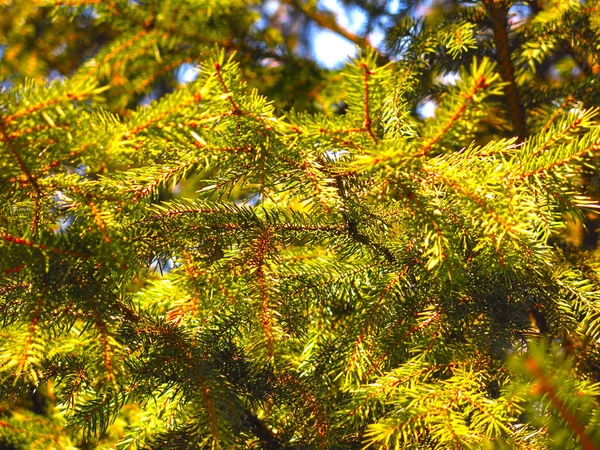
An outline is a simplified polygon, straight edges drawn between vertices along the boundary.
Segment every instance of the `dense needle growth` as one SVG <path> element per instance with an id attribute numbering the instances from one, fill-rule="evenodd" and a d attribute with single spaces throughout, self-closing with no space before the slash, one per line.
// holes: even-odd
<path id="1" fill-rule="evenodd" d="M 330 13 L 311 1 L 180 0 L 158 1 L 35 0 L 1 2 L 0 187 L 0 449 L 362 449 L 600 449 L 600 263 L 595 240 L 600 134 L 600 2 L 495 0 L 438 2 L 427 12 L 419 1 L 404 2 L 393 15 L 384 1 L 343 2 L 364 12 L 368 20 L 362 35 L 345 30 Z M 310 60 L 306 38 L 317 25 L 357 43 L 361 52 L 341 70 L 325 71 Z M 372 29 L 385 30 L 386 40 L 377 53 L 368 42 Z M 434 117 L 424 118 L 420 111 L 428 101 L 436 105 Z M 186 84 L 176 82 L 194 69 L 198 78 Z"/>

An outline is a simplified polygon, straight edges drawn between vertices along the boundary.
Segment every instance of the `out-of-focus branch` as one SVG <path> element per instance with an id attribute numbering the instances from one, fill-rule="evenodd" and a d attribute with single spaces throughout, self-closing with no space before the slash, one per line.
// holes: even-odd
<path id="1" fill-rule="evenodd" d="M 354 43 L 362 48 L 370 48 L 372 47 L 367 38 L 355 34 L 339 25 L 332 14 L 327 14 L 316 10 L 305 4 L 300 0 L 280 0 L 285 4 L 304 14 L 308 18 L 315 23 L 323 28 L 327 29 L 341 36 Z"/>
<path id="2" fill-rule="evenodd" d="M 508 32 L 508 6 L 507 2 L 496 0 L 484 0 L 484 5 L 493 25 L 493 35 L 497 53 L 497 57 L 502 78 L 507 84 L 505 88 L 505 95 L 511 114 L 514 130 L 520 141 L 524 140 L 527 136 L 527 131 L 525 113 L 520 97 L 514 74 L 514 68 L 512 64 Z"/>
<path id="3" fill-rule="evenodd" d="M 571 412 L 556 393 L 553 385 L 543 372 L 541 367 L 534 357 L 530 357 L 525 361 L 525 366 L 529 372 L 537 381 L 537 389 L 539 393 L 546 394 L 551 403 L 555 407 L 569 427 L 574 431 L 578 438 L 583 449 L 586 450 L 598 450 L 588 435 L 586 434 L 585 429 L 578 420 Z"/>

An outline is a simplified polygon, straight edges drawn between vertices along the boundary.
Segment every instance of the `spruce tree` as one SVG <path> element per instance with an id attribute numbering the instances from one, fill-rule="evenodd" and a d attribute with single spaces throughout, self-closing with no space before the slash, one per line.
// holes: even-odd
<path id="1" fill-rule="evenodd" d="M 600 141 L 600 2 L 485 0 L 440 2 L 424 16 L 421 2 L 408 1 L 394 14 L 379 0 L 343 2 L 366 12 L 365 32 L 352 34 L 313 1 L 281 0 L 277 15 L 263 4 L 241 0 L 157 1 L 34 0 L 1 5 L 0 180 L 0 447 L 8 449 L 167 449 L 236 448 L 291 449 L 600 448 L 600 262 L 594 239 Z M 302 45 L 307 34 L 284 20 L 285 14 L 336 32 L 360 46 L 359 55 L 338 71 L 319 68 Z M 385 46 L 376 51 L 368 41 L 372 28 L 386 26 Z M 175 76 L 193 67 L 198 79 L 182 85 Z M 432 118 L 421 115 L 423 102 L 437 105 Z"/>

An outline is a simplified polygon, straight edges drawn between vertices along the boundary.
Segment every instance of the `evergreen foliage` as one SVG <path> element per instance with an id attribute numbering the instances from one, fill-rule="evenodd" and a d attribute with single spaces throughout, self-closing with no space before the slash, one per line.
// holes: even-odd
<path id="1" fill-rule="evenodd" d="M 276 21 L 260 4 L 238 0 L 140 2 L 80 0 L 8 2 L 1 28 L 3 89 L 0 95 L 0 270 L 0 447 L 9 449 L 66 448 L 171 449 L 232 448 L 299 449 L 600 448 L 600 257 L 577 233 L 577 224 L 593 225 L 600 144 L 600 4 L 597 0 L 521 2 L 490 0 L 441 3 L 432 14 L 414 18 L 419 2 L 407 2 L 395 17 L 378 1 L 344 2 L 368 11 L 366 33 L 354 36 L 312 2 L 280 1 L 279 7 L 364 45 L 358 56 L 339 71 L 324 71 L 293 45 L 294 28 L 260 28 L 258 21 Z M 386 18 L 391 22 L 382 52 L 373 51 L 366 36 Z M 197 80 L 179 85 L 173 75 L 194 64 Z M 418 112 L 425 99 L 436 103 L 435 116 L 426 119 Z M 47 47 L 58 43 L 62 51 L 50 56 Z M 79 41 L 82 35 L 94 40 L 94 49 Z"/>

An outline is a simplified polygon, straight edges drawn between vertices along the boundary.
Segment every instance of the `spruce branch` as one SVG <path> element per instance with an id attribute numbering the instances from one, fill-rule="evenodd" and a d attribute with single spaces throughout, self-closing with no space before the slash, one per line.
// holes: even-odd
<path id="1" fill-rule="evenodd" d="M 303 14 L 312 21 L 321 27 L 329 30 L 341 36 L 360 47 L 372 49 L 371 45 L 366 38 L 355 35 L 338 24 L 333 15 L 324 13 L 318 11 L 302 0 L 283 0 L 284 3 L 292 7 Z"/>
<path id="2" fill-rule="evenodd" d="M 490 206 L 486 200 L 457 181 L 438 173 L 425 169 L 422 171 L 429 175 L 434 179 L 439 179 L 444 184 L 448 186 L 453 190 L 463 195 L 475 203 L 479 207 L 481 208 L 503 228 L 504 232 L 510 236 L 514 236 L 515 234 L 512 224 L 506 222 L 498 212 L 491 206 Z"/>
<path id="3" fill-rule="evenodd" d="M 268 354 L 270 360 L 273 360 L 274 356 L 274 343 L 273 328 L 272 324 L 273 320 L 273 314 L 270 307 L 268 293 L 266 283 L 266 278 L 264 270 L 264 259 L 267 248 L 270 242 L 270 233 L 267 232 L 259 237 L 259 246 L 255 260 L 256 268 L 256 274 L 258 281 L 260 291 L 261 307 L 261 323 L 267 340 Z"/>
<path id="4" fill-rule="evenodd" d="M 408 271 L 408 267 L 406 267 L 392 278 L 381 293 L 377 301 L 372 307 L 362 328 L 356 340 L 353 351 L 350 357 L 349 357 L 347 366 L 345 370 L 347 376 L 358 368 L 358 357 L 362 350 L 363 343 L 369 336 L 373 324 L 373 320 L 377 315 L 379 309 L 388 292 L 399 283 Z M 371 365 L 368 372 L 364 373 L 361 382 L 363 382 L 376 365 Z"/>
<path id="5" fill-rule="evenodd" d="M 542 130 L 547 131 L 557 118 L 563 113 L 565 109 L 577 101 L 572 95 L 568 95 L 565 99 L 548 120 Z"/>
<path id="6" fill-rule="evenodd" d="M 27 239 L 21 238 L 8 234 L 2 234 L 0 238 L 7 242 L 34 248 L 53 253 L 74 256 L 78 258 L 86 259 L 90 258 L 90 255 L 82 253 L 66 250 L 49 246 L 44 244 L 38 243 L 32 241 Z"/>
<path id="7" fill-rule="evenodd" d="M 371 127 L 371 123 L 369 97 L 369 76 L 375 74 L 375 72 L 371 70 L 365 62 L 361 62 L 361 66 L 364 71 L 364 117 L 363 126 L 368 133 L 371 138 L 376 145 L 378 144 L 378 140 L 375 136 Z"/>
<path id="8" fill-rule="evenodd" d="M 587 434 L 584 428 L 573 414 L 569 410 L 565 404 L 558 396 L 552 383 L 543 372 L 542 368 L 536 360 L 534 356 L 531 356 L 525 360 L 525 366 L 527 370 L 537 380 L 537 385 L 535 389 L 539 393 L 547 395 L 553 405 L 568 425 L 576 434 L 584 450 L 596 450 L 598 449 Z"/>
<path id="9" fill-rule="evenodd" d="M 33 219 L 30 226 L 30 234 L 34 236 L 40 216 L 39 204 L 43 194 L 38 184 L 36 179 L 23 160 L 13 144 L 11 138 L 7 133 L 6 124 L 13 120 L 15 116 L 9 116 L 9 118 L 4 118 L 0 123 L 0 131 L 2 134 L 2 139 L 6 144 L 11 154 L 17 162 L 21 171 L 33 189 L 34 193 L 33 199 L 34 205 Z"/>
<path id="10" fill-rule="evenodd" d="M 38 299 L 35 311 L 33 313 L 30 325 L 25 342 L 23 347 L 22 354 L 16 365 L 16 370 L 14 374 L 15 378 L 17 378 L 26 371 L 32 362 L 39 361 L 39 354 L 40 348 L 32 348 L 36 346 L 34 342 L 39 332 L 39 322 L 42 314 L 42 309 L 44 305 L 44 294 L 38 294 Z M 39 380 L 37 378 L 34 372 L 30 372 L 33 384 L 37 384 Z M 13 363 L 12 362 L 8 362 L 9 366 Z"/>
<path id="11" fill-rule="evenodd" d="M 585 140 L 581 139 L 580 143 L 585 145 L 570 145 L 568 144 L 564 146 L 565 154 L 558 158 L 547 162 L 541 161 L 540 167 L 535 167 L 528 171 L 516 175 L 517 179 L 522 180 L 537 175 L 542 175 L 557 168 L 563 167 L 570 162 L 592 152 L 596 152 L 600 150 L 600 138 L 595 138 L 593 136 L 586 136 Z M 533 165 L 535 165 L 536 160 Z"/>
<path id="12" fill-rule="evenodd" d="M 528 136 L 525 112 L 520 96 L 519 89 L 516 82 L 510 47 L 508 25 L 508 3 L 503 0 L 483 0 L 483 3 L 492 22 L 494 41 L 496 48 L 498 61 L 503 80 L 507 83 L 505 89 L 505 94 L 510 111 L 513 125 L 515 133 L 521 142 Z"/>

